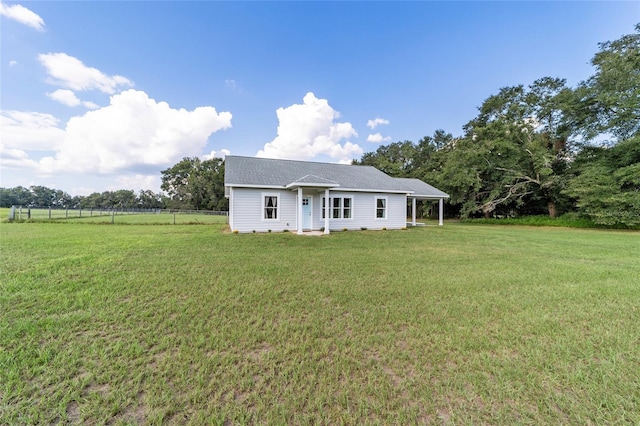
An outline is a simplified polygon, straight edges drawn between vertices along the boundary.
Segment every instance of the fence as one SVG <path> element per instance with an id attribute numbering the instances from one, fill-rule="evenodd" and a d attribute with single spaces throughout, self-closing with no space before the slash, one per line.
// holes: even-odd
<path id="1" fill-rule="evenodd" d="M 47 207 L 19 206 L 12 206 L 9 211 L 8 221 L 16 220 L 71 221 L 80 221 L 90 223 L 106 223 L 155 224 L 226 224 L 228 220 L 228 211 L 193 210 L 161 209 L 121 208 L 86 208 L 86 209 Z"/>

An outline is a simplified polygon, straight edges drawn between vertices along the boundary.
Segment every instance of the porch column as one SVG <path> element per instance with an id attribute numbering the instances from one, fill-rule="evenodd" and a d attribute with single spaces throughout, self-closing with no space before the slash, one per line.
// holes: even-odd
<path id="1" fill-rule="evenodd" d="M 324 234 L 328 234 L 330 233 L 329 226 L 329 215 L 330 211 L 329 194 L 329 190 L 327 187 L 325 190 L 325 209 L 324 230 Z"/>
<path id="2" fill-rule="evenodd" d="M 303 214 L 302 209 L 302 205 L 303 191 L 302 187 L 298 187 L 297 198 L 297 234 L 299 235 L 303 234 L 302 216 Z"/>
<path id="3" fill-rule="evenodd" d="M 416 227 L 416 198 L 412 198 L 412 226 Z"/>
<path id="4" fill-rule="evenodd" d="M 439 226 L 443 226 L 443 200 L 441 197 L 439 200 Z"/>

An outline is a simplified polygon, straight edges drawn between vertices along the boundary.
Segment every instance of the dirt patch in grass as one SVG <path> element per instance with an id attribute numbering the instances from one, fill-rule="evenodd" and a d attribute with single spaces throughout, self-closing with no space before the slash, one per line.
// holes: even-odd
<path id="1" fill-rule="evenodd" d="M 67 406 L 66 411 L 69 423 L 79 423 L 81 419 L 80 411 L 78 403 L 75 401 L 71 401 Z"/>
<path id="2" fill-rule="evenodd" d="M 143 424 L 149 411 L 149 407 L 145 402 L 145 392 L 139 392 L 136 397 L 137 404 L 132 406 L 127 407 L 122 414 L 122 419 L 128 423 L 131 422 L 135 424 Z"/>
<path id="3" fill-rule="evenodd" d="M 100 395 L 101 397 L 105 397 L 109 392 L 111 387 L 108 383 L 101 384 L 91 383 L 84 390 L 83 395 L 86 396 L 92 393 L 94 393 Z"/>
<path id="4" fill-rule="evenodd" d="M 264 358 L 268 354 L 273 350 L 272 346 L 265 342 L 264 342 L 256 348 L 246 353 L 245 356 L 255 362 L 258 362 Z"/>

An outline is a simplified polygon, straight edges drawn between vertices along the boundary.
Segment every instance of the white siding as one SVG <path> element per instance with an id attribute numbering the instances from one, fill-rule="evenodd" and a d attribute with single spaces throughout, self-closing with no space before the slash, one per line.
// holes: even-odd
<path id="1" fill-rule="evenodd" d="M 280 232 L 286 229 L 292 232 L 297 232 L 297 191 L 269 189 L 233 188 L 230 192 L 230 226 L 232 230 L 245 233 L 254 231 L 259 232 Z M 352 214 L 352 219 L 329 219 L 330 231 L 340 231 L 344 229 L 355 230 L 366 228 L 370 230 L 386 229 L 399 229 L 406 226 L 406 213 L 407 199 L 405 194 L 401 194 L 330 191 L 330 197 L 349 197 L 353 199 Z M 304 192 L 304 196 L 312 197 L 312 229 L 318 230 L 324 227 L 324 220 L 321 213 L 324 191 L 309 190 Z M 265 195 L 279 195 L 278 220 L 263 220 L 264 214 L 263 199 Z M 383 197 L 387 199 L 386 218 L 376 218 L 376 197 Z"/>
<path id="2" fill-rule="evenodd" d="M 351 197 L 353 200 L 352 215 L 352 219 L 335 219 L 331 218 L 331 208 L 329 222 L 331 230 L 337 231 L 345 229 L 354 230 L 361 230 L 363 227 L 371 230 L 384 228 L 391 229 L 400 229 L 406 226 L 406 194 L 384 194 L 374 193 L 330 191 L 330 197 Z M 319 229 L 324 227 L 324 219 L 322 219 L 322 199 L 325 193 L 314 195 L 313 206 L 313 229 Z M 387 201 L 387 205 L 386 218 L 382 219 L 376 218 L 376 197 L 386 197 Z"/>
<path id="3" fill-rule="evenodd" d="M 297 214 L 296 209 L 296 193 L 288 190 L 257 189 L 243 188 L 233 188 L 230 198 L 230 212 L 232 212 L 233 217 L 230 223 L 232 231 L 245 232 L 268 232 L 269 229 L 275 232 L 280 232 L 286 229 L 290 231 L 295 232 L 297 228 L 296 218 Z M 264 220 L 264 214 L 263 197 L 266 195 L 279 195 L 278 216 L 278 220 Z"/>

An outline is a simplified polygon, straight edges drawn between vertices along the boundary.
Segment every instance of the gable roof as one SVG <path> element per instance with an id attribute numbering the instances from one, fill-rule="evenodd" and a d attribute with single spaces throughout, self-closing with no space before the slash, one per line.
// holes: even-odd
<path id="1" fill-rule="evenodd" d="M 250 157 L 228 155 L 225 159 L 225 186 L 248 187 L 289 188 L 300 186 L 313 186 L 338 189 L 344 191 L 351 190 L 360 191 L 405 193 L 410 194 L 418 191 L 422 195 L 447 199 L 448 195 L 417 179 L 403 179 L 391 177 L 372 166 L 354 165 Z M 433 192 L 426 192 L 426 187 L 431 188 Z M 420 186 L 414 181 L 421 182 L 424 186 Z"/>
<path id="2" fill-rule="evenodd" d="M 300 186 L 331 187 L 336 187 L 340 185 L 332 180 L 309 174 L 293 181 L 286 186 L 287 188 Z"/>

